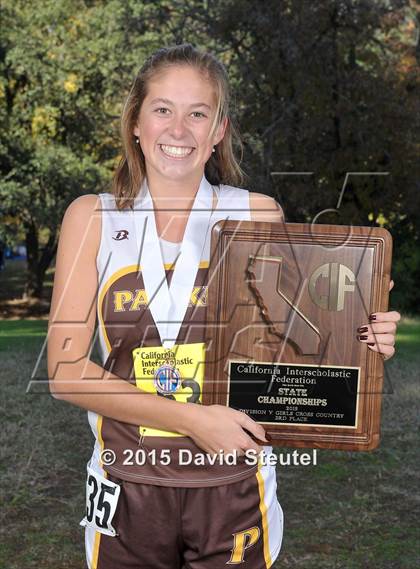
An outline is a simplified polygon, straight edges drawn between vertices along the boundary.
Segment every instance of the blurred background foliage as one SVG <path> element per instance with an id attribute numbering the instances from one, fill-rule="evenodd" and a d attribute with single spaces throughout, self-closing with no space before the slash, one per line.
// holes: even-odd
<path id="1" fill-rule="evenodd" d="M 1 0 L 0 45 L 0 238 L 9 245 L 23 241 L 27 246 L 28 268 L 25 296 L 40 297 L 47 269 L 54 263 L 61 220 L 67 205 L 80 194 L 106 191 L 120 153 L 119 118 L 125 96 L 143 60 L 158 47 L 187 41 L 216 54 L 227 67 L 233 90 L 234 116 L 245 142 L 242 165 L 248 176 L 246 188 L 275 196 L 284 208 L 287 221 L 312 221 L 346 224 L 381 226 L 390 230 L 394 238 L 393 278 L 397 282 L 392 297 L 393 307 L 411 313 L 419 312 L 420 255 L 419 240 L 420 199 L 419 168 L 419 41 L 420 7 L 416 0 L 344 0 L 313 2 L 302 0 L 184 0 L 180 1 L 152 0 L 44 0 L 34 3 L 23 0 Z M 345 190 L 337 211 L 322 213 L 325 209 L 336 209 L 345 183 Z"/>

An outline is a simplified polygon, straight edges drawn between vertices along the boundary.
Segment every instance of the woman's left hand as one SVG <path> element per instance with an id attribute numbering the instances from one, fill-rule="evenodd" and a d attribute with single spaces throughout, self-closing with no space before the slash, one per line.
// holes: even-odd
<path id="1" fill-rule="evenodd" d="M 369 349 L 382 354 L 385 360 L 391 358 L 395 352 L 395 339 L 397 327 L 397 323 L 401 317 L 400 313 L 396 311 L 380 312 L 374 313 L 369 316 L 370 323 L 359 327 L 357 331 L 358 332 L 357 339 L 362 342 L 367 344 Z M 391 279 L 389 289 L 393 289 L 394 283 Z"/>

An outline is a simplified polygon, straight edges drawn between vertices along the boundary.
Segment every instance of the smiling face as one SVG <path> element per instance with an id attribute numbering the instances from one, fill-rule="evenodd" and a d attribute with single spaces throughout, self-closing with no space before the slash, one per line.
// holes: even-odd
<path id="1" fill-rule="evenodd" d="M 148 92 L 142 104 L 134 134 L 140 138 L 140 144 L 145 158 L 148 180 L 157 183 L 165 183 L 189 182 L 196 185 L 201 180 L 206 162 L 211 156 L 213 147 L 223 138 L 227 122 L 226 118 L 217 128 L 214 134 L 210 139 L 210 131 L 216 111 L 216 97 L 213 85 L 202 73 L 190 66 L 178 66 L 174 65 L 157 74 L 148 84 Z"/>

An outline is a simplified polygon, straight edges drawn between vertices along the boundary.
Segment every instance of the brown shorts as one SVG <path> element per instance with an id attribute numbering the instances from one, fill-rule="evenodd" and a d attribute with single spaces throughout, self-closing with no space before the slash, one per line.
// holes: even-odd
<path id="1" fill-rule="evenodd" d="M 113 522 L 117 535 L 113 537 L 99 533 L 94 528 L 86 527 L 86 553 L 88 569 L 219 569 L 242 564 L 251 569 L 266 569 L 271 567 L 280 550 L 283 530 L 283 512 L 277 500 L 275 469 L 271 466 L 259 467 L 257 474 L 235 483 L 213 487 L 187 488 L 158 486 L 128 482 L 108 475 L 108 479 L 121 485 L 120 495 Z"/>

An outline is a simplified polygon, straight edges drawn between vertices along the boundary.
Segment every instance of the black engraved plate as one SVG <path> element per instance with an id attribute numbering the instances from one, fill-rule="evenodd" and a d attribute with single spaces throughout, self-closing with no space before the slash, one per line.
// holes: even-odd
<path id="1" fill-rule="evenodd" d="M 228 402 L 229 406 L 245 412 L 259 423 L 293 425 L 321 425 L 326 426 L 357 427 L 357 405 L 360 368 L 349 367 L 316 366 L 297 364 L 284 364 L 237 362 L 229 361 L 229 389 Z"/>

